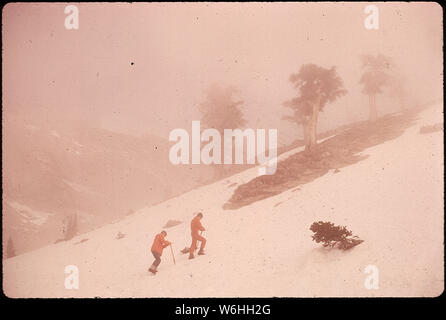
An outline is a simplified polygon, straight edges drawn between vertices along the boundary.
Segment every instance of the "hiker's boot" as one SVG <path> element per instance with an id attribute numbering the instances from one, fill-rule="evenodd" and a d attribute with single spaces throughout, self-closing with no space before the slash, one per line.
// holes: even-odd
<path id="1" fill-rule="evenodd" d="M 192 253 L 189 254 L 189 259 L 194 259 L 194 254 Z"/>
<path id="2" fill-rule="evenodd" d="M 181 250 L 181 253 L 185 254 L 189 252 L 190 252 L 190 248 L 186 247 L 185 248 Z"/>
<path id="3" fill-rule="evenodd" d="M 202 250 L 201 248 L 197 254 L 200 255 L 205 255 L 203 248 Z"/>
<path id="4" fill-rule="evenodd" d="M 153 272 L 151 273 L 156 274 L 157 272 L 156 268 L 158 268 L 156 266 L 152 265 L 149 269 L 148 271 Z"/>

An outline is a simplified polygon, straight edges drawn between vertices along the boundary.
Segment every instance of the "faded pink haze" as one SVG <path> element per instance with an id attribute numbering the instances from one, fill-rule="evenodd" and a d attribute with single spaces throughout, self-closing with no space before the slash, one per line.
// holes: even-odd
<path id="1" fill-rule="evenodd" d="M 267 297 L 438 296 L 444 290 L 443 266 L 443 40 L 442 9 L 439 4 L 423 2 L 203 3 L 73 3 L 78 9 L 79 29 L 66 29 L 66 3 L 9 3 L 2 10 L 2 51 L 3 289 L 8 297 Z M 277 129 L 277 171 L 272 175 L 259 175 L 258 164 L 173 164 L 168 155 L 175 142 L 168 139 L 171 132 L 180 127 L 191 133 L 193 121 L 200 121 L 203 129 Z M 358 237 L 345 248 L 343 241 L 325 246 L 312 238 L 320 220 L 345 227 Z M 379 9 L 379 29 L 367 29 L 365 8 L 371 4 Z M 188 259 L 189 250 L 202 235 L 207 240 L 205 254 Z M 77 268 L 79 288 L 67 288 L 65 268 L 73 265 Z M 205 232 L 191 238 L 190 222 L 200 211 Z M 153 245 L 162 253 L 160 266 L 153 267 L 152 243 L 163 229 L 168 232 Z M 366 270 L 379 270 L 379 278 L 368 288 Z"/>

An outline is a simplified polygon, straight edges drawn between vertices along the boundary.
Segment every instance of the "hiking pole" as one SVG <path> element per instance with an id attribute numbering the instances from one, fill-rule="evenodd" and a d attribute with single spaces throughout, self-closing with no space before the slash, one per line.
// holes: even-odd
<path id="1" fill-rule="evenodd" d="M 173 251 L 172 246 L 172 244 L 168 245 L 170 246 L 173 259 L 174 264 L 176 265 L 176 263 Z"/>

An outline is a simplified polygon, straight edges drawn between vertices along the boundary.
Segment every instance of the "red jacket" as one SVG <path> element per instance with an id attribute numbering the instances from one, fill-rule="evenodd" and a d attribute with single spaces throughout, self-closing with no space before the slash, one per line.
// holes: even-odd
<path id="1" fill-rule="evenodd" d="M 157 252 L 161 257 L 163 250 L 163 249 L 169 245 L 170 245 L 170 242 L 166 240 L 165 239 L 163 234 L 161 233 L 160 233 L 155 236 L 154 241 L 151 248 L 151 251 Z"/>
<path id="2" fill-rule="evenodd" d="M 192 236 L 196 236 L 199 235 L 199 231 L 205 231 L 205 229 L 202 225 L 198 216 L 197 216 L 193 218 L 191 222 L 191 234 Z"/>

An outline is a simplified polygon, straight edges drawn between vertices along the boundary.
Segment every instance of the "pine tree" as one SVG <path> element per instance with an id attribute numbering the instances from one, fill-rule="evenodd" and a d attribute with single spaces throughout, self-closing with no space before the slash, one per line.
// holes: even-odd
<path id="1" fill-rule="evenodd" d="M 364 72 L 358 82 L 364 86 L 362 92 L 369 97 L 369 107 L 370 111 L 369 120 L 371 122 L 375 122 L 378 117 L 376 102 L 376 96 L 382 92 L 384 86 L 388 84 L 390 76 L 389 73 L 393 68 L 393 63 L 391 59 L 383 55 L 380 54 L 375 56 L 371 55 L 365 55 L 361 56 L 362 64 Z"/>
<path id="2" fill-rule="evenodd" d="M 234 129 L 243 128 L 247 122 L 243 115 L 242 108 L 244 101 L 236 99 L 240 91 L 235 86 L 225 86 L 214 84 L 207 89 L 204 101 L 198 105 L 198 110 L 201 114 L 201 124 L 204 129 L 215 129 L 219 132 L 221 136 L 224 136 L 224 129 Z M 214 165 L 216 178 L 220 178 L 226 175 L 225 167 L 222 163 L 217 165 Z M 233 145 L 233 155 L 235 153 Z"/>
<path id="3" fill-rule="evenodd" d="M 291 74 L 290 81 L 299 92 L 299 96 L 291 100 L 284 102 L 284 106 L 293 109 L 293 115 L 284 117 L 283 119 L 291 121 L 303 126 L 303 133 L 306 149 L 309 150 L 317 144 L 317 128 L 319 115 L 327 104 L 331 103 L 347 93 L 344 87 L 343 83 L 334 66 L 328 69 L 314 64 L 303 64 L 300 68 L 298 73 Z"/>

